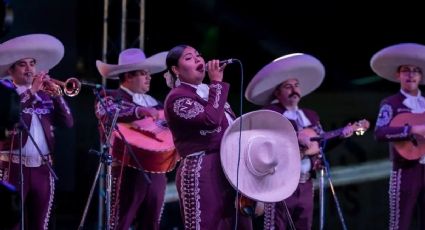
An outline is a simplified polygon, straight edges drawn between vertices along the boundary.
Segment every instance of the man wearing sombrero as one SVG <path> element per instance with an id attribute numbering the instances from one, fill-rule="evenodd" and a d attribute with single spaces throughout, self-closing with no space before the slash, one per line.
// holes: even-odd
<path id="1" fill-rule="evenodd" d="M 323 81 L 325 74 L 324 67 L 321 62 L 314 57 L 306 54 L 299 53 L 295 53 L 280 57 L 264 67 L 256 74 L 247 87 L 245 97 L 251 102 L 257 105 L 261 105 L 265 109 L 276 111 L 289 119 L 297 132 L 305 128 L 313 128 L 318 134 L 323 133 L 323 131 L 319 121 L 319 117 L 315 111 L 308 109 L 299 107 L 299 103 L 302 97 L 310 93 L 318 87 Z M 265 213 L 265 229 L 290 229 L 292 225 L 296 230 L 311 229 L 313 214 L 313 183 L 312 178 L 314 174 L 314 170 L 321 164 L 319 156 L 315 155 L 301 155 L 301 172 L 298 186 L 293 194 L 284 201 L 270 204 L 266 204 Z M 298 141 L 301 147 L 308 148 L 312 145 L 309 136 L 298 133 Z M 353 131 L 351 127 L 347 125 L 342 132 L 343 137 L 351 136 Z"/>
<path id="2" fill-rule="evenodd" d="M 102 97 L 103 103 L 97 102 L 95 106 L 96 116 L 105 124 L 110 118 L 105 109 L 110 113 L 115 114 L 116 109 L 119 108 L 117 122 L 123 122 L 128 123 L 148 117 L 158 118 L 159 114 L 158 110 L 162 108 L 162 104 L 158 100 L 147 94 L 150 88 L 151 74 L 158 73 L 166 69 L 165 61 L 167 52 L 159 53 L 147 58 L 142 50 L 135 48 L 131 48 L 123 51 L 119 54 L 118 64 L 108 64 L 101 61 L 96 61 L 96 65 L 99 72 L 102 76 L 108 79 L 119 79 L 120 85 L 118 89 L 114 90 L 109 90 Z M 164 203 L 166 183 L 166 177 L 165 173 L 155 173 L 145 172 L 151 181 L 151 184 L 147 181 L 143 172 L 122 162 L 114 162 L 112 165 L 112 176 L 111 229 L 127 230 L 131 227 L 138 213 L 141 212 L 138 222 L 141 228 L 146 229 L 159 229 L 161 213 Z M 112 152 L 123 151 L 113 145 Z M 105 132 L 103 127 L 100 127 L 101 133 Z"/>
<path id="3" fill-rule="evenodd" d="M 390 210 L 389 223 L 389 229 L 409 229 L 410 224 L 416 205 L 420 210 L 418 219 L 425 220 L 425 161 L 424 152 L 422 146 L 425 133 L 425 124 L 420 119 L 425 111 L 425 99 L 421 94 L 419 87 L 420 84 L 425 84 L 423 73 L 425 69 L 425 46 L 420 44 L 410 43 L 402 43 L 387 47 L 379 51 L 372 57 L 370 62 L 372 70 L 378 75 L 386 79 L 400 84 L 400 91 L 394 95 L 387 97 L 381 101 L 380 108 L 375 130 L 375 138 L 379 141 L 385 141 L 391 143 L 390 148 L 390 158 L 392 162 L 392 170 L 389 183 L 389 206 Z M 406 143 L 411 143 L 412 148 L 406 151 L 404 148 L 398 148 L 398 144 L 404 141 Z M 416 229 L 424 229 L 423 221 L 421 226 Z M 401 116 L 405 118 L 400 120 Z"/>
<path id="4" fill-rule="evenodd" d="M 70 110 L 62 96 L 56 94 L 51 95 L 49 90 L 51 86 L 47 72 L 59 63 L 64 54 L 64 46 L 59 40 L 52 36 L 44 34 L 32 34 L 14 38 L 0 44 L 0 77 L 10 76 L 16 90 L 20 97 L 21 113 L 22 121 L 28 129 L 22 132 L 22 146 L 20 144 L 18 132 L 13 132 L 1 146 L 0 153 L 0 180 L 8 181 L 20 190 L 20 162 L 19 151 L 22 155 L 23 181 L 23 199 L 26 216 L 24 226 L 33 229 L 47 229 L 49 224 L 50 212 L 53 202 L 55 185 L 55 181 L 49 170 L 48 164 L 51 160 L 54 149 L 54 127 L 61 126 L 70 128 L 73 124 L 73 119 Z M 12 229 L 20 229 L 19 224 Z M 26 133 L 29 129 L 30 136 Z"/>

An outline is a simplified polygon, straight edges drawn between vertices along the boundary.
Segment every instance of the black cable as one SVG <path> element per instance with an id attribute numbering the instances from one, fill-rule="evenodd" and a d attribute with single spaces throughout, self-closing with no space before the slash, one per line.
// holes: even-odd
<path id="1" fill-rule="evenodd" d="M 240 125 L 239 129 L 238 156 L 237 164 L 236 181 L 236 203 L 237 203 L 236 207 L 236 211 L 235 216 L 236 214 L 235 223 L 235 228 L 233 229 L 237 230 L 238 229 L 238 225 L 239 199 L 239 170 L 240 162 L 241 148 L 241 144 L 242 122 L 243 109 L 244 83 L 243 65 L 241 61 L 238 59 L 232 59 L 239 64 L 241 72 L 240 91 L 240 108 L 239 106 L 240 114 L 239 125 Z"/>

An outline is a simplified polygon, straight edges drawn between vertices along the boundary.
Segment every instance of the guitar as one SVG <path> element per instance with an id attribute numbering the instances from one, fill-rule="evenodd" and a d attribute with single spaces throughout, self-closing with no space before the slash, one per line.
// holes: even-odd
<path id="1" fill-rule="evenodd" d="M 299 135 L 307 135 L 311 139 L 324 140 L 328 140 L 337 137 L 341 136 L 342 133 L 345 127 L 330 131 L 324 133 L 319 136 L 314 129 L 310 128 L 306 128 L 300 131 L 299 130 Z M 356 135 L 363 135 L 364 133 L 369 127 L 370 126 L 369 121 L 368 121 L 364 119 L 359 121 L 358 121 L 351 125 L 351 127 Z M 301 150 L 303 154 L 308 155 L 314 155 L 320 152 L 319 142 L 317 141 L 312 141 L 312 145 L 308 148 L 304 149 Z"/>
<path id="2" fill-rule="evenodd" d="M 238 209 L 243 216 L 253 217 L 257 217 L 263 214 L 264 214 L 264 203 L 262 202 L 253 200 L 241 194 L 239 194 L 237 202 Z"/>
<path id="3" fill-rule="evenodd" d="M 166 123 L 163 110 L 159 110 L 159 120 L 153 120 L 153 118 L 149 117 L 129 123 L 116 123 L 119 129 L 131 147 L 136 156 L 137 160 L 146 172 L 163 173 L 173 170 L 180 158 L 175 148 L 172 135 Z M 112 156 L 120 162 L 124 161 L 125 165 L 132 167 L 137 168 L 137 164 L 127 151 L 125 144 L 118 132 L 114 130 L 112 137 Z"/>
<path id="4" fill-rule="evenodd" d="M 420 135 L 414 135 L 411 139 L 403 141 L 396 141 L 392 143 L 394 147 L 402 157 L 408 160 L 416 160 L 423 156 L 425 152 L 425 138 Z M 389 127 L 402 127 L 406 125 L 417 125 L 425 123 L 425 113 L 402 113 L 395 116 L 391 121 Z"/>

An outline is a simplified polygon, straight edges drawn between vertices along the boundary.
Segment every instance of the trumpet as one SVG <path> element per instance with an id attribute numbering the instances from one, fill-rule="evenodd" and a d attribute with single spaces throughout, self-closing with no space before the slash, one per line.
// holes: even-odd
<path id="1" fill-rule="evenodd" d="M 81 82 L 76 78 L 71 77 L 73 78 L 68 78 L 65 82 L 51 78 L 43 83 L 43 85 L 42 90 L 52 96 L 61 96 L 65 95 L 71 97 L 78 95 L 81 89 Z"/>

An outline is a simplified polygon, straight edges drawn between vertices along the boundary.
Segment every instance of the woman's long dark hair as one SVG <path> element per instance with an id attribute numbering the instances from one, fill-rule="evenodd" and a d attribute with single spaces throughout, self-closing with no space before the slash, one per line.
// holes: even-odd
<path id="1" fill-rule="evenodd" d="M 177 66 L 179 60 L 182 55 L 184 50 L 188 47 L 190 46 L 186 45 L 177 45 L 170 50 L 167 55 L 166 60 L 167 69 L 174 78 L 176 78 L 177 77 L 173 71 L 171 70 L 172 66 Z"/>

